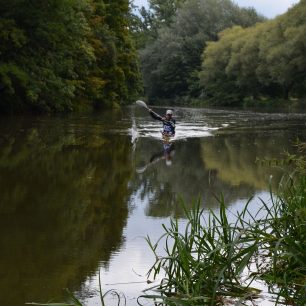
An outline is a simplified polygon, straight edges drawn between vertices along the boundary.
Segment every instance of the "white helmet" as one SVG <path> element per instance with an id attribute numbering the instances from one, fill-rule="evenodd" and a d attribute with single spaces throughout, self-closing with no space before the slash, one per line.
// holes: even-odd
<path id="1" fill-rule="evenodd" d="M 171 110 L 167 110 L 166 113 L 166 115 L 173 115 L 173 111 Z"/>

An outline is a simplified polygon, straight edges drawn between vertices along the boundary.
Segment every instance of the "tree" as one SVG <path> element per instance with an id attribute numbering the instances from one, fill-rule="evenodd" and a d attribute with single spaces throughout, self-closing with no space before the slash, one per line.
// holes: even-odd
<path id="1" fill-rule="evenodd" d="M 132 26 L 131 31 L 138 50 L 144 49 L 146 45 L 151 43 L 155 41 L 158 37 L 158 30 L 164 26 L 170 26 L 174 20 L 178 10 L 186 0 L 149 0 L 149 7 L 148 11 L 145 7 L 141 7 L 136 14 L 134 13 L 131 14 Z"/>
<path id="2" fill-rule="evenodd" d="M 92 2 L 93 12 L 89 17 L 89 21 L 92 31 L 90 39 L 91 43 L 94 47 L 96 62 L 91 71 L 88 80 L 90 85 L 87 91 L 90 98 L 94 99 L 96 107 L 103 107 L 106 105 L 113 105 L 114 103 L 125 104 L 134 99 L 141 90 L 140 76 L 137 55 L 130 36 L 129 27 L 129 8 L 128 1 L 124 0 L 118 1 L 100 1 Z"/>
<path id="3" fill-rule="evenodd" d="M 305 21 L 302 16 L 306 14 L 306 1 L 302 1 L 285 14 L 273 20 L 262 23 L 248 29 L 234 28 L 222 32 L 219 36 L 219 41 L 214 43 L 210 43 L 204 53 L 204 59 L 200 75 L 202 88 L 212 97 L 214 102 L 223 104 L 225 99 L 233 98 L 232 103 L 239 104 L 243 103 L 244 98 L 253 98 L 263 97 L 288 99 L 290 95 L 296 97 L 301 97 L 305 95 L 306 65 L 306 46 L 305 42 L 306 26 Z M 232 90 L 227 95 L 229 88 Z"/>
<path id="4" fill-rule="evenodd" d="M 9 96 L 14 95 L 18 91 L 23 99 L 26 94 L 25 90 L 29 81 L 29 76 L 27 72 L 17 63 L 16 59 L 10 57 L 10 53 L 12 49 L 20 51 L 24 46 L 27 42 L 27 37 L 22 29 L 18 28 L 14 20 L 6 18 L 2 18 L 0 21 L 0 54 L 1 58 L 0 65 L 0 94 L 3 98 L 2 103 L 0 102 L 0 107 L 3 104 L 7 105 Z M 17 104 L 21 101 L 13 101 Z"/>
<path id="5" fill-rule="evenodd" d="M 125 103 L 133 99 L 140 89 L 140 77 L 136 52 L 132 42 L 129 30 L 129 0 L 112 1 L 94 0 L 52 0 L 47 2 L 39 1 L 12 0 L 4 3 L 1 7 L 0 18 L 1 57 L 0 66 L 0 110 L 5 111 L 20 111 L 24 110 L 47 111 L 72 111 L 86 103 L 90 106 L 98 106 L 103 108 Z"/>
<path id="6" fill-rule="evenodd" d="M 150 99 L 175 99 L 176 96 L 183 97 L 181 96 L 198 97 L 201 93 L 201 89 L 199 85 L 198 73 L 201 68 L 201 61 L 202 53 L 207 41 L 217 40 L 219 32 L 227 27 L 237 24 L 244 27 L 252 25 L 255 20 L 263 20 L 260 16 L 256 15 L 257 19 L 254 18 L 254 10 L 248 9 L 242 9 L 228 0 L 223 0 L 219 1 L 209 0 L 202 1 L 198 0 L 188 0 L 179 8 L 171 26 L 162 26 L 158 32 L 158 38 L 141 52 L 141 59 L 146 93 Z"/>
<path id="7" fill-rule="evenodd" d="M 178 10 L 185 1 L 186 0 L 150 0 L 149 5 L 150 3 L 150 8 L 153 13 L 154 19 L 155 17 L 156 28 L 159 28 L 164 25 L 169 26 L 170 26 Z"/>
<path id="8" fill-rule="evenodd" d="M 241 98 L 240 92 L 237 89 L 237 84 L 235 79 L 228 76 L 228 72 L 233 73 L 235 68 L 240 65 L 239 59 L 232 63 L 232 67 L 228 67 L 228 64 L 231 58 L 231 50 L 233 46 L 233 42 L 235 38 L 240 36 L 243 30 L 239 25 L 230 29 L 225 30 L 219 34 L 220 41 L 216 42 L 210 42 L 206 49 L 203 57 L 205 58 L 204 67 L 199 75 L 200 77 L 200 86 L 203 86 L 203 92 L 206 97 L 214 96 L 214 100 L 221 101 L 226 105 L 231 105 Z"/>

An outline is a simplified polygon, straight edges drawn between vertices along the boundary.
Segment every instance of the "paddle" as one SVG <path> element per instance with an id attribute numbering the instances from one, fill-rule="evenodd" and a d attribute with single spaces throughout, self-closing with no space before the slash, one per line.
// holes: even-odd
<path id="1" fill-rule="evenodd" d="M 136 102 L 137 105 L 146 109 L 152 113 L 156 116 L 161 118 L 161 119 L 163 118 L 158 115 L 158 114 L 151 110 L 150 109 L 144 101 L 138 100 Z"/>
<path id="2" fill-rule="evenodd" d="M 149 110 L 149 108 L 145 102 L 140 100 L 137 100 L 136 103 L 137 105 L 145 108 L 148 110 Z"/>

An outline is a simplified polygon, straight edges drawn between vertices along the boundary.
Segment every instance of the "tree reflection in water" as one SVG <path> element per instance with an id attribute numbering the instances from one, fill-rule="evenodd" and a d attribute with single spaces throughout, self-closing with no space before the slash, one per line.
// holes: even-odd
<path id="1" fill-rule="evenodd" d="M 156 225 L 162 223 L 156 218 L 172 216 L 182 217 L 183 213 L 178 199 L 183 198 L 188 205 L 199 196 L 204 208 L 213 208 L 217 206 L 214 196 L 223 193 L 226 203 L 230 204 L 267 189 L 270 175 L 274 175 L 273 183 L 277 184 L 281 174 L 277 170 L 255 162 L 257 158 L 278 158 L 284 150 L 289 150 L 298 134 L 303 135 L 303 129 L 287 128 L 288 122 L 276 121 L 276 128 L 272 129 L 267 120 L 263 119 L 266 126 L 256 130 L 248 127 L 254 124 L 251 119 L 236 121 L 240 124 L 214 133 L 213 137 L 199 138 L 175 141 L 175 149 L 165 156 L 160 140 L 144 137 L 139 139 L 134 152 L 131 142 L 131 136 L 121 131 L 129 131 L 132 123 L 126 119 L 131 113 L 79 118 L 38 118 L 25 117 L 0 120 L 0 249 L 0 305 L 17 306 L 33 301 L 63 300 L 62 289 L 66 287 L 82 294 L 84 283 L 95 276 L 101 264 L 105 269 L 115 261 L 116 252 L 123 254 L 124 229 L 127 222 L 139 222 L 134 227 L 138 235 L 145 235 L 149 232 L 157 232 Z M 196 118 L 190 117 L 190 125 L 202 118 L 200 124 L 221 125 L 230 114 L 224 113 L 224 118 L 218 113 L 201 113 L 190 110 L 191 114 L 197 114 Z M 124 262 L 126 270 L 132 270 L 133 261 L 129 259 Z M 143 129 L 147 129 L 147 120 L 143 119 Z M 171 156 L 171 166 L 166 166 L 166 161 Z M 138 216 L 133 216 L 133 208 L 137 208 Z M 122 261 L 116 265 L 122 267 Z"/>
<path id="2" fill-rule="evenodd" d="M 1 233 L 0 248 L 0 305 L 18 306 L 31 301 L 47 301 L 51 299 L 62 299 L 63 288 L 75 290 L 89 277 L 95 274 L 100 263 L 107 265 L 112 253 L 120 248 L 123 242 L 122 234 L 128 214 L 127 200 L 128 196 L 128 182 L 131 176 L 130 147 L 128 138 L 121 136 L 115 137 L 99 136 L 101 131 L 80 130 L 71 124 L 57 126 L 52 123 L 52 130 L 46 125 L 28 123 L 16 124 L 13 130 L 1 128 L 0 163 L 0 229 Z"/>
<path id="3" fill-rule="evenodd" d="M 274 158 L 281 158 L 284 151 L 290 148 L 294 135 L 288 131 L 280 132 L 264 135 L 260 133 L 244 133 L 225 135 L 221 134 L 215 137 L 210 137 L 199 139 L 190 139 L 186 141 L 179 141 L 175 143 L 176 152 L 172 167 L 166 167 L 164 163 L 157 163 L 146 168 L 146 173 L 140 173 L 135 179 L 134 188 L 141 190 L 142 197 L 150 196 L 150 204 L 147 208 L 147 215 L 156 217 L 177 216 L 182 216 L 183 212 L 178 200 L 182 198 L 188 204 L 200 197 L 204 208 L 214 208 L 217 203 L 214 197 L 223 193 L 226 203 L 230 204 L 240 199 L 246 199 L 258 192 L 269 190 L 269 176 L 273 175 L 272 186 L 276 186 L 282 174 L 280 170 L 256 162 L 257 159 Z M 149 139 L 142 139 L 138 144 L 136 159 L 138 165 L 144 164 L 147 157 L 158 145 L 158 141 Z"/>

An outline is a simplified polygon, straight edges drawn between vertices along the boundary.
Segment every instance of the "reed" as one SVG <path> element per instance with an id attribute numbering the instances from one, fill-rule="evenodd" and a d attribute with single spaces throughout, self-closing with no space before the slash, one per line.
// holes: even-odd
<path id="1" fill-rule="evenodd" d="M 271 285 L 277 284 L 276 291 L 278 298 L 283 297 L 288 303 L 292 303 L 298 305 L 306 305 L 306 176 L 303 175 L 297 180 L 291 177 L 287 180 L 286 188 L 283 188 L 282 194 L 278 197 L 276 205 L 278 217 L 270 219 L 268 224 L 275 239 L 274 241 L 268 241 L 267 245 L 267 249 L 271 254 L 271 267 L 265 271 L 262 277 Z"/>
<path id="2" fill-rule="evenodd" d="M 177 220 L 172 219 L 169 228 L 164 226 L 165 250 L 165 256 L 159 256 L 156 252 L 157 244 L 153 244 L 149 237 L 147 239 L 148 243 L 155 255 L 156 261 L 149 272 L 149 276 L 153 275 L 154 279 L 163 269 L 165 276 L 160 284 L 150 289 L 156 291 L 157 295 L 145 295 L 144 297 L 157 300 L 156 302 L 172 305 L 184 304 L 189 305 L 211 305 L 218 301 L 222 301 L 222 297 L 231 296 L 235 297 L 250 296 L 258 292 L 247 284 L 243 284 L 240 278 L 242 272 L 250 262 L 250 258 L 258 251 L 258 240 L 248 228 L 248 222 L 242 219 L 248 209 L 246 204 L 244 211 L 240 213 L 235 224 L 229 224 L 223 197 L 219 198 L 220 208 L 218 216 L 213 210 L 209 212 L 208 216 L 201 210 L 199 200 L 190 212 L 184 207 L 185 214 L 188 221 L 184 231 L 180 231 Z"/>

